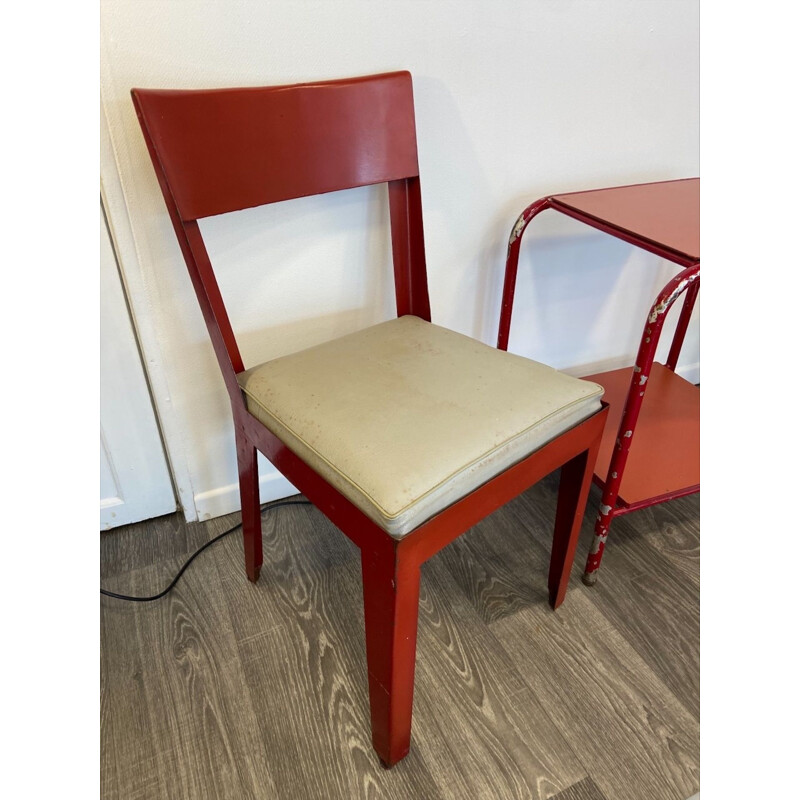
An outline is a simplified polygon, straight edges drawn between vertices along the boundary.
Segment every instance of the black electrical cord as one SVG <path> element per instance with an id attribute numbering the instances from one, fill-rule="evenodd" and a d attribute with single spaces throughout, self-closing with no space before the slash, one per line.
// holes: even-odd
<path id="1" fill-rule="evenodd" d="M 157 594 L 149 597 L 129 596 L 113 592 L 100 588 L 101 595 L 132 602 L 149 602 L 159 599 L 169 593 L 176 585 L 185 571 L 196 557 L 213 544 L 241 527 L 241 521 L 235 525 L 213 538 L 202 546 L 185 562 L 171 582 L 164 590 Z M 262 510 L 262 512 L 283 506 L 292 505 L 310 505 L 310 500 L 289 500 L 275 501 L 266 505 Z"/>

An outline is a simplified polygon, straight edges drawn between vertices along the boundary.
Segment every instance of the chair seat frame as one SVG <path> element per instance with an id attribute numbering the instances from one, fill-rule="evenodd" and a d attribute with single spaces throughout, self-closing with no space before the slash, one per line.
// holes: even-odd
<path id="1" fill-rule="evenodd" d="M 347 80 L 282 87 L 194 92 L 133 89 L 132 94 L 147 146 L 230 396 L 237 451 L 246 575 L 250 581 L 257 582 L 262 564 L 262 551 L 257 450 L 361 550 L 366 647 L 373 744 L 384 766 L 391 767 L 408 753 L 410 745 L 421 565 L 465 531 L 559 467 L 561 472 L 548 581 L 550 604 L 556 609 L 564 600 L 607 411 L 606 406 L 440 512 L 400 539 L 390 536 L 295 453 L 248 411 L 236 376 L 245 370 L 197 222 L 200 217 L 298 196 L 375 183 L 388 183 L 397 315 L 412 314 L 430 322 L 411 80 L 407 71 Z M 310 100 L 324 105 L 323 118 L 310 136 L 343 122 L 336 97 L 344 98 L 354 136 L 339 142 L 341 163 L 358 165 L 318 185 L 300 184 L 290 175 L 272 176 L 288 158 L 256 170 L 239 169 L 253 152 L 241 145 L 234 155 L 217 152 L 220 138 L 211 125 L 196 126 L 196 114 L 219 114 L 219 103 L 226 104 L 224 117 L 252 112 L 257 124 L 269 125 L 273 103 L 280 103 L 282 123 L 304 122 Z M 181 147 L 189 136 L 188 151 L 228 162 L 236 177 L 235 196 L 221 200 L 181 161 L 185 154 Z M 383 164 L 358 162 L 358 139 L 378 130 L 370 105 L 384 103 L 390 117 L 387 126 L 406 138 L 389 143 L 382 151 L 390 154 Z M 277 146 L 289 148 L 291 157 L 314 160 L 316 141 L 292 136 Z"/>

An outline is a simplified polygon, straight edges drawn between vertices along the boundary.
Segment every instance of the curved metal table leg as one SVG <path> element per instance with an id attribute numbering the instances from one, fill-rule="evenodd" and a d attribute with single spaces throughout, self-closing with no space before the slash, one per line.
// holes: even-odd
<path id="1" fill-rule="evenodd" d="M 652 306 L 642 335 L 622 418 L 604 486 L 592 544 L 586 563 L 583 580 L 586 585 L 593 585 L 596 581 L 611 522 L 615 514 L 623 474 L 630 450 L 654 358 L 666 315 L 675 301 L 683 292 L 699 285 L 699 262 L 685 269 L 666 284 Z M 687 323 L 692 309 L 685 304 L 684 313 Z M 687 296 L 687 304 L 694 301 L 696 289 L 691 297 Z"/>

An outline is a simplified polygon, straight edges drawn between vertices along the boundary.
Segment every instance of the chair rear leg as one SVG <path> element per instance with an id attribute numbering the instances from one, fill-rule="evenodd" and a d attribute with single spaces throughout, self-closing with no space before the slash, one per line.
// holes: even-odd
<path id="1" fill-rule="evenodd" d="M 241 499 L 243 540 L 247 578 L 254 583 L 258 580 L 262 563 L 262 537 L 257 456 L 256 448 L 238 431 L 236 437 L 240 493 Z"/>
<path id="2" fill-rule="evenodd" d="M 380 554 L 362 551 L 362 568 L 367 662 L 373 745 L 385 767 L 391 767 L 407 755 L 410 745 L 416 648 L 420 573 L 418 565 L 398 557 L 396 546 Z"/>
<path id="3" fill-rule="evenodd" d="M 551 606 L 555 609 L 563 602 L 567 589 L 581 527 L 599 445 L 599 441 L 588 450 L 578 455 L 562 466 L 561 473 L 548 583 Z"/>

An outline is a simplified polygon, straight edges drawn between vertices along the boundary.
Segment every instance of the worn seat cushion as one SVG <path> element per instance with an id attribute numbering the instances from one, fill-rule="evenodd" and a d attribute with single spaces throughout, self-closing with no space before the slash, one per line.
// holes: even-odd
<path id="1" fill-rule="evenodd" d="M 293 451 L 392 537 L 401 538 L 424 521 L 600 409 L 602 386 L 568 376 L 540 363 L 495 349 L 465 336 L 411 316 L 404 316 L 311 348 L 261 364 L 237 375 L 249 411 Z"/>

